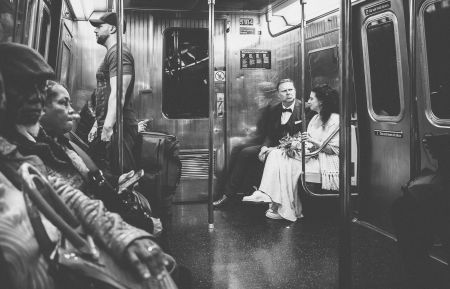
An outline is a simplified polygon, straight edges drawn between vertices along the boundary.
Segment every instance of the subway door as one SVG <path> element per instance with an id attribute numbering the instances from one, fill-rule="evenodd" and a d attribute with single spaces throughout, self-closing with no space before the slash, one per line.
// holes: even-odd
<path id="1" fill-rule="evenodd" d="M 214 141 L 214 175 L 218 174 L 224 166 L 224 159 L 225 143 L 224 138 L 225 112 L 224 108 L 226 79 L 225 64 L 225 20 L 219 20 L 215 22 L 214 48 L 214 95 L 212 99 L 209 94 L 209 68 L 208 35 L 207 22 L 195 20 L 186 20 L 185 27 L 169 27 L 164 30 L 164 60 L 162 102 L 162 110 L 163 116 L 159 119 L 155 119 L 157 125 L 177 136 L 181 143 L 180 156 L 182 164 L 182 173 L 181 180 L 175 200 L 181 202 L 206 201 L 208 194 L 209 151 L 208 147 L 209 137 L 209 100 L 213 99 L 215 108 Z M 204 27 L 198 28 L 198 22 Z"/>
<path id="2" fill-rule="evenodd" d="M 366 1 L 354 7 L 354 54 L 355 82 L 358 114 L 359 120 L 359 169 L 360 219 L 388 232 L 393 232 L 390 216 L 390 209 L 393 201 L 401 195 L 401 186 L 410 179 L 410 145 L 411 140 L 410 131 L 410 103 L 407 50 L 407 43 L 405 27 L 404 12 L 401 1 Z"/>
<path id="3" fill-rule="evenodd" d="M 418 127 L 419 139 L 423 139 L 424 135 L 429 134 L 437 134 L 450 133 L 450 57 L 449 53 L 450 49 L 450 0 L 430 1 L 422 1 L 415 1 L 417 14 L 416 15 L 417 22 L 416 37 L 417 41 L 416 46 L 416 80 L 418 112 Z M 436 162 L 431 156 L 429 152 L 421 144 L 421 168 L 430 168 L 434 169 L 437 167 Z"/>

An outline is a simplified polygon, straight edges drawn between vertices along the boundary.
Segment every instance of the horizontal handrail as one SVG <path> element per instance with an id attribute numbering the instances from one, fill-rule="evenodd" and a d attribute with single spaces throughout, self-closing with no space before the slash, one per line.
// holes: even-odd
<path id="1" fill-rule="evenodd" d="M 303 189 L 308 195 L 316 197 L 339 197 L 339 193 L 327 194 L 317 194 L 313 192 L 307 187 L 306 180 L 306 176 L 305 172 L 301 172 L 301 176 L 300 177 Z M 319 148 L 314 151 L 309 153 L 305 153 L 305 158 L 308 157 L 312 157 L 316 156 L 321 152 L 322 152 L 324 148 L 328 145 L 331 140 L 339 131 L 339 127 L 333 131 L 321 145 Z M 357 196 L 358 194 L 353 192 L 352 196 Z M 304 161 L 303 158 L 302 161 Z"/>
<path id="2" fill-rule="evenodd" d="M 326 140 L 322 143 L 320 147 L 314 151 L 313 152 L 305 153 L 305 157 L 311 157 L 316 156 L 328 145 L 331 140 L 339 131 L 339 127 L 333 131 Z"/>

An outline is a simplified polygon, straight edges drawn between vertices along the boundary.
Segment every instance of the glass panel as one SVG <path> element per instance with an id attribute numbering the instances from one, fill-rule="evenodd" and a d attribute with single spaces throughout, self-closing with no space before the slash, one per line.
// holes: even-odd
<path id="1" fill-rule="evenodd" d="M 399 92 L 397 59 L 394 24 L 393 20 L 389 17 L 374 21 L 368 24 L 366 29 L 369 61 L 370 67 L 370 93 L 373 112 L 378 116 L 398 116 L 400 113 L 400 97 Z"/>
<path id="2" fill-rule="evenodd" d="M 23 43 L 30 45 L 28 46 L 32 46 L 34 41 L 36 22 L 36 11 L 37 1 L 33 1 L 35 0 L 29 2 L 28 7 L 26 23 L 24 30 L 24 36 Z"/>
<path id="3" fill-rule="evenodd" d="M 170 118 L 207 118 L 209 113 L 208 60 L 208 31 L 205 29 L 187 29 L 177 28 L 166 30 L 164 35 L 165 47 L 164 55 L 163 101 L 162 108 L 165 115 Z"/>
<path id="4" fill-rule="evenodd" d="M 24 26 L 25 17 L 25 13 L 24 13 L 26 5 L 27 4 L 25 0 L 15 0 L 11 2 L 11 5 L 15 11 L 14 10 L 15 15 L 13 16 L 15 21 L 14 26 L 13 38 L 13 42 L 17 42 L 21 43 L 22 42 L 22 38 Z"/>
<path id="5" fill-rule="evenodd" d="M 62 52 L 61 63 L 60 68 L 61 66 L 60 82 L 66 86 L 68 88 L 70 88 L 69 78 L 70 66 L 71 52 L 69 48 L 66 43 L 63 43 L 62 48 Z"/>
<path id="6" fill-rule="evenodd" d="M 321 84 L 328 84 L 335 89 L 339 89 L 338 50 L 337 46 L 335 46 L 326 48 L 310 52 L 309 55 L 309 62 L 311 82 L 311 88 Z"/>
<path id="7" fill-rule="evenodd" d="M 450 119 L 450 31 L 450 0 L 444 1 L 432 4 L 427 7 L 424 12 L 424 16 L 426 44 L 428 64 L 428 69 L 431 109 L 434 115 L 440 119 Z"/>
<path id="8" fill-rule="evenodd" d="M 47 45 L 47 41 L 49 36 L 50 26 L 50 16 L 48 10 L 44 9 L 43 8 L 43 12 L 41 26 L 39 38 L 39 47 L 38 51 L 42 56 L 47 57 L 46 53 L 48 48 Z"/>

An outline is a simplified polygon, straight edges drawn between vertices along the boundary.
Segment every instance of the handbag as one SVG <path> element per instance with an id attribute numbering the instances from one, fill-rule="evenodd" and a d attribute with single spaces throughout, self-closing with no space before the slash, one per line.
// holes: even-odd
<path id="1" fill-rule="evenodd" d="M 107 181 L 102 172 L 96 165 L 87 153 L 72 141 L 69 141 L 70 144 L 77 154 L 78 154 L 89 169 L 88 177 L 92 187 L 91 190 L 96 192 L 96 196 L 104 202 L 106 207 L 110 210 L 119 213 L 127 223 L 153 234 L 154 232 L 154 224 L 152 218 L 152 210 L 149 202 L 144 196 L 133 188 L 133 185 L 143 176 L 143 172 L 140 171 L 131 175 L 122 182 L 118 184 L 118 190 L 114 189 L 112 185 Z"/>
<path id="2" fill-rule="evenodd" d="M 102 247 L 95 244 L 92 237 L 85 232 L 77 219 L 46 180 L 44 176 L 30 164 L 24 162 L 19 169 L 19 173 L 22 179 L 22 186 L 28 208 L 40 211 L 52 224 L 59 229 L 63 236 L 55 249 L 47 258 L 51 266 L 55 280 L 60 282 L 60 288 L 68 288 L 72 289 L 79 288 L 144 289 L 173 289 L 177 288 L 168 271 L 164 271 L 161 279 L 152 278 L 144 281 L 137 280 L 131 272 L 116 262 Z M 46 233 L 43 227 L 39 228 L 33 225 L 38 241 L 40 248 L 46 241 L 37 237 Z M 42 225 L 42 221 L 39 214 L 31 214 L 29 218 L 34 220 L 33 224 L 37 221 Z M 175 268 L 175 262 L 173 258 L 167 255 L 170 266 L 166 267 L 171 271 Z M 37 189 L 38 185 L 41 190 Z"/>

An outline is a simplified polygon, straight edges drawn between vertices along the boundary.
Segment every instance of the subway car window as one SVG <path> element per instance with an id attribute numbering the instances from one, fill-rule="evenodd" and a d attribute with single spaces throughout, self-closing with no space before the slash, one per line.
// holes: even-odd
<path id="1" fill-rule="evenodd" d="M 424 30 L 425 34 L 428 65 L 429 87 L 429 104 L 428 109 L 431 109 L 433 115 L 439 119 L 450 119 L 450 0 L 428 4 L 423 11 Z"/>
<path id="2" fill-rule="evenodd" d="M 16 15 L 14 16 L 15 18 L 14 30 L 13 39 L 14 42 L 22 42 L 22 37 L 24 33 L 24 29 L 25 25 L 24 24 L 27 1 L 25 0 L 16 0 L 11 2 L 12 6 L 15 10 Z"/>
<path id="3" fill-rule="evenodd" d="M 314 50 L 309 52 L 308 59 L 309 57 L 309 65 L 311 81 L 311 88 L 324 83 L 328 84 L 335 89 L 339 89 L 339 80 L 338 61 L 339 63 L 338 54 L 338 46 L 333 46 L 331 47 L 327 47 Z"/>
<path id="4" fill-rule="evenodd" d="M 27 11 L 26 24 L 24 28 L 23 35 L 24 35 L 23 42 L 24 43 L 28 44 L 29 46 L 33 46 L 34 39 L 35 35 L 35 31 L 36 25 L 35 26 L 37 14 L 36 10 L 37 8 L 37 1 L 33 0 L 34 1 L 29 1 Z"/>
<path id="5" fill-rule="evenodd" d="M 397 60 L 398 50 L 398 45 L 396 39 L 398 37 L 397 26 L 394 15 L 385 14 L 367 22 L 364 28 L 363 35 L 365 39 L 364 48 L 364 66 L 367 73 L 366 78 L 366 86 L 369 109 L 374 119 L 381 121 L 397 121 L 401 118 L 402 108 L 402 102 L 401 89 L 399 86 L 399 65 Z"/>
<path id="6" fill-rule="evenodd" d="M 51 18 L 50 17 L 50 12 L 46 6 L 43 10 L 43 11 L 40 28 L 39 43 L 38 50 L 41 55 L 46 59 L 48 58 L 48 49 L 50 33 Z"/>
<path id="7" fill-rule="evenodd" d="M 170 28 L 164 32 L 164 58 L 163 95 L 162 106 L 163 112 L 168 118 L 181 119 L 207 118 L 209 113 L 208 63 L 208 29 L 192 29 Z"/>

